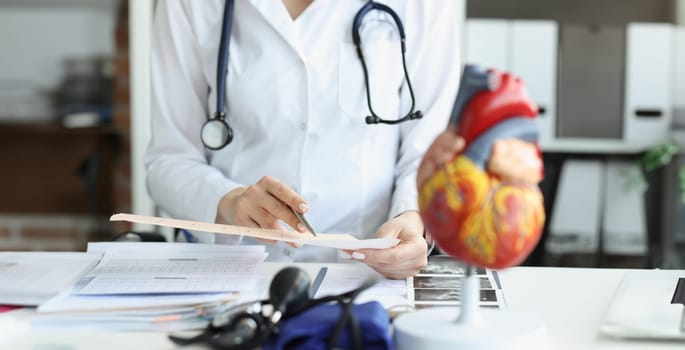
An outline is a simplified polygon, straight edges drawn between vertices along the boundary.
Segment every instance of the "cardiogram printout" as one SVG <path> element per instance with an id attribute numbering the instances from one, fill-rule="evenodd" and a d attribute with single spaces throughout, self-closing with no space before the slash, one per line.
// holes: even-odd
<path id="1" fill-rule="evenodd" d="M 101 261 L 74 285 L 38 307 L 38 312 L 84 312 L 138 310 L 156 308 L 163 308 L 211 303 L 222 303 L 237 299 L 240 294 L 253 295 L 259 281 L 254 272 L 257 265 L 267 257 L 263 246 L 226 246 L 207 244 L 167 243 L 96 242 L 88 244 L 88 253 L 102 255 Z"/>
<path id="2" fill-rule="evenodd" d="M 111 216 L 110 221 L 123 221 L 200 231 L 220 234 L 246 236 L 255 238 L 295 243 L 333 248 L 354 250 L 361 249 L 381 249 L 393 247 L 399 243 L 399 239 L 393 238 L 363 239 L 358 239 L 349 234 L 323 233 L 319 234 L 315 237 L 310 235 L 289 231 L 227 225 L 175 219 L 129 214 L 116 214 Z"/>
<path id="3" fill-rule="evenodd" d="M 77 284 L 74 294 L 83 295 L 154 294 L 214 293 L 237 292 L 250 286 L 252 276 L 258 264 L 264 261 L 265 255 L 263 246 L 243 246 L 239 247 L 227 247 L 221 251 L 208 252 L 155 250 L 151 249 L 142 254 L 138 252 L 122 251 L 110 251 L 105 253 L 100 263 Z"/>

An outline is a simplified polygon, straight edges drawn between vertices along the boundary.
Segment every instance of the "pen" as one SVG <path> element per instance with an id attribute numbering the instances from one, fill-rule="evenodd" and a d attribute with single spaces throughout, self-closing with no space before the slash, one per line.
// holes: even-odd
<path id="1" fill-rule="evenodd" d="M 312 227 L 304 216 L 291 207 L 291 209 L 294 214 L 297 218 L 305 227 L 314 237 L 317 237 L 317 235 Z"/>

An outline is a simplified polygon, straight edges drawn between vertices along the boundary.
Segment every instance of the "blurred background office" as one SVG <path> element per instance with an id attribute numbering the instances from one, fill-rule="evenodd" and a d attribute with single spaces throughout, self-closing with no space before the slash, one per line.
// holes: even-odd
<path id="1" fill-rule="evenodd" d="M 539 106 L 546 177 L 542 185 L 548 217 L 544 238 L 527 265 L 610 267 L 685 267 L 685 207 L 682 200 L 680 171 L 685 147 L 685 15 L 685 0 L 455 0 L 464 3 L 463 13 L 455 14 L 463 29 L 462 42 L 463 61 L 515 72 L 526 80 L 531 96 Z M 156 228 L 108 222 L 108 217 L 116 212 L 158 215 L 145 191 L 142 154 L 149 136 L 149 49 L 154 0 L 0 0 L 0 161 L 0 250 L 83 250 L 87 241 L 106 240 L 127 230 L 149 231 Z"/>

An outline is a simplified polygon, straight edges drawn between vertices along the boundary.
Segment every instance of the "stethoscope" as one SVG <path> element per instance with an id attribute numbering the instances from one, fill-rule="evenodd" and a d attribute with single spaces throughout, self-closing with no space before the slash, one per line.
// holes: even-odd
<path id="1" fill-rule="evenodd" d="M 389 6 L 370 0 L 357 12 L 354 18 L 352 30 L 353 40 L 363 68 L 368 107 L 371 114 L 365 118 L 366 124 L 387 124 L 394 125 L 407 121 L 423 118 L 423 113 L 415 109 L 415 97 L 407 70 L 405 54 L 406 50 L 406 37 L 401 19 Z M 401 118 L 394 120 L 384 119 L 377 114 L 372 107 L 369 83 L 369 74 L 362 49 L 360 31 L 363 18 L 373 10 L 378 10 L 389 14 L 393 19 L 398 29 L 401 45 L 402 64 L 406 81 L 411 98 L 411 106 L 409 112 Z M 234 15 L 234 8 L 235 0 L 227 0 L 225 6 L 219 50 L 217 77 L 216 112 L 203 125 L 201 131 L 201 138 L 205 147 L 211 150 L 221 150 L 233 140 L 233 132 L 226 119 L 227 112 L 225 106 L 227 69 L 228 65 L 230 40 Z"/>

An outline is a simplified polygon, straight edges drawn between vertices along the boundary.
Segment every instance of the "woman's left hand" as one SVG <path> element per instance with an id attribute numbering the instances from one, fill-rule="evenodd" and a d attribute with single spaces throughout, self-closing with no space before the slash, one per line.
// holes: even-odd
<path id="1" fill-rule="evenodd" d="M 427 265 L 427 244 L 423 236 L 423 224 L 419 213 L 415 211 L 409 211 L 389 220 L 380 227 L 376 234 L 376 238 L 381 238 L 392 237 L 397 238 L 401 241 L 397 246 L 386 249 L 362 249 L 354 251 L 345 250 L 344 252 L 351 255 L 352 259 L 362 261 L 386 277 L 392 279 L 403 279 L 414 275 Z"/>

